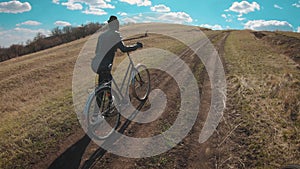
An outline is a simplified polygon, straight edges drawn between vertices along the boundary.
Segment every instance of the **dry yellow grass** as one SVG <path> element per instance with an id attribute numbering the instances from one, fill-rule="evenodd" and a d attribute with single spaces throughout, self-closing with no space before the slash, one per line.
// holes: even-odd
<path id="1" fill-rule="evenodd" d="M 255 39 L 253 35 L 248 31 L 234 31 L 228 38 L 225 47 L 225 58 L 228 70 L 228 98 L 227 109 L 224 115 L 224 121 L 221 139 L 226 139 L 219 148 L 221 152 L 226 152 L 229 154 L 221 156 L 218 162 L 220 168 L 277 168 L 287 164 L 300 163 L 300 131 L 300 116 L 299 112 L 300 108 L 300 74 L 296 67 L 296 63 L 286 56 L 274 53 L 274 51 L 261 41 Z"/>
<path id="2" fill-rule="evenodd" d="M 72 110 L 71 84 L 73 67 L 79 52 L 86 39 L 82 39 L 47 50 L 17 58 L 0 63 L 0 110 L 1 122 L 0 133 L 1 137 L 0 146 L 1 151 L 0 158 L 0 168 L 10 168 L 14 167 L 29 168 L 29 163 L 36 163 L 46 155 L 48 150 L 56 151 L 57 141 L 70 134 L 78 125 L 75 113 Z"/>
<path id="3" fill-rule="evenodd" d="M 280 31 L 276 31 L 276 33 L 288 36 L 293 37 L 300 39 L 300 33 L 294 32 L 288 32 Z"/>
<path id="4" fill-rule="evenodd" d="M 73 107 L 71 87 L 72 89 L 72 75 L 74 66 L 79 53 L 87 39 L 89 37 L 39 52 L 10 60 L 0 63 L 0 113 L 1 119 L 0 134 L 1 138 L 0 143 L 0 168 L 27 168 L 45 158 L 47 154 L 57 152 L 58 150 L 58 144 L 60 144 L 62 139 L 75 132 L 80 126 L 77 120 Z M 159 35 L 151 34 L 147 38 L 137 39 L 147 47 L 157 47 L 172 51 L 175 53 L 180 53 L 185 48 L 183 44 L 167 37 L 162 37 Z M 125 55 L 119 52 L 114 64 L 116 65 L 124 59 Z M 133 40 L 125 43 L 131 44 L 136 42 L 137 40 Z"/>
<path id="5" fill-rule="evenodd" d="M 235 31 L 228 37 L 225 48 L 227 67 L 229 71 L 228 78 L 228 108 L 225 113 L 222 135 L 220 142 L 227 138 L 219 148 L 231 154 L 220 157 L 218 165 L 222 168 L 234 168 L 275 167 L 289 163 L 299 163 L 300 155 L 299 151 L 300 143 L 299 133 L 300 123 L 299 115 L 300 91 L 299 82 L 300 76 L 294 62 L 284 55 L 280 55 L 271 50 L 261 41 L 256 40 L 249 31 Z M 74 64 L 81 48 L 87 39 L 82 39 L 47 50 L 0 63 L 0 124 L 0 168 L 29 168 L 35 163 L 42 159 L 49 153 L 57 152 L 60 140 L 75 132 L 80 127 L 73 109 L 71 90 L 71 83 Z M 147 47 L 159 47 L 178 54 L 185 49 L 184 45 L 169 38 L 151 34 L 149 37 L 130 41 L 125 43 L 131 44 L 140 41 Z M 126 57 L 119 52 L 115 65 Z M 208 35 L 219 34 L 213 31 L 204 31 Z"/>

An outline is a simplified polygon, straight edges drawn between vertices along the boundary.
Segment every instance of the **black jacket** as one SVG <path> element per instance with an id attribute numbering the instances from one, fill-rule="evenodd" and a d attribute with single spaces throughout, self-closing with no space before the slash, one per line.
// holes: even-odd
<path id="1" fill-rule="evenodd" d="M 119 32 L 111 29 L 108 29 L 108 30 L 101 34 L 98 38 L 98 40 L 95 53 L 96 55 L 93 60 L 92 63 L 92 68 L 94 72 L 99 74 L 100 72 L 105 71 L 110 71 L 109 69 L 109 65 L 114 63 L 113 62 L 116 50 L 117 51 L 118 47 L 122 52 L 128 52 L 136 50 L 138 47 L 137 45 L 129 46 L 125 46 L 123 42 Z"/>

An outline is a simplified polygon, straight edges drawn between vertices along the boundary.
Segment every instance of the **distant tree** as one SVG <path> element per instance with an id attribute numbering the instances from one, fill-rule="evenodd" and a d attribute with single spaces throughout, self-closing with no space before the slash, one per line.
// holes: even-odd
<path id="1" fill-rule="evenodd" d="M 22 52 L 23 48 L 23 45 L 19 45 L 15 44 L 13 46 L 12 44 L 9 48 L 10 58 L 18 57 Z"/>
<path id="2" fill-rule="evenodd" d="M 59 36 L 63 33 L 61 29 L 58 27 L 54 27 L 56 28 L 52 29 L 51 34 L 53 36 Z"/>
<path id="3" fill-rule="evenodd" d="M 28 45 L 33 42 L 31 40 L 27 40 L 26 43 L 26 45 Z"/>
<path id="4" fill-rule="evenodd" d="M 37 41 L 41 39 L 45 39 L 43 38 L 47 37 L 40 32 L 38 32 L 34 38 L 33 42 L 34 41 Z"/>
<path id="5" fill-rule="evenodd" d="M 63 27 L 62 31 L 64 35 L 63 37 L 65 38 L 67 42 L 72 41 L 72 27 L 70 26 L 67 26 Z"/>
<path id="6" fill-rule="evenodd" d="M 72 27 L 70 26 L 65 26 L 64 28 L 63 26 L 62 32 L 65 34 L 71 34 L 72 32 Z"/>
<path id="7" fill-rule="evenodd" d="M 83 23 L 80 27 L 76 27 L 66 26 L 61 29 L 59 27 L 55 27 L 51 32 L 50 36 L 47 37 L 43 34 L 41 32 L 37 33 L 35 37 L 31 40 L 27 40 L 24 47 L 24 44 L 12 45 L 8 48 L 6 48 L 0 47 L 0 62 L 3 61 L 7 60 L 11 58 L 35 52 L 52 47 L 78 39 L 85 37 L 94 33 L 101 28 L 104 24 L 94 23 L 90 23 L 83 25 Z"/>

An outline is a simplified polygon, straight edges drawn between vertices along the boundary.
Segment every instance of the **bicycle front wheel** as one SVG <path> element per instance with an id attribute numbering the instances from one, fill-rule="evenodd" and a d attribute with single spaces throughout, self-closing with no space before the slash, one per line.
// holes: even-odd
<path id="1" fill-rule="evenodd" d="M 101 140 L 108 138 L 115 130 L 118 126 L 120 118 L 120 114 L 117 109 L 117 105 L 119 102 L 118 94 L 117 96 L 114 91 L 108 86 L 106 86 L 95 90 L 95 91 L 91 96 L 87 105 L 88 117 L 88 131 L 91 136 L 96 139 Z"/>
<path id="2" fill-rule="evenodd" d="M 150 92 L 150 75 L 149 71 L 145 65 L 138 65 L 135 69 L 136 71 L 135 76 L 133 80 L 132 86 L 133 90 L 132 89 L 133 95 L 133 96 L 137 98 L 140 101 L 145 101 L 147 98 Z"/>

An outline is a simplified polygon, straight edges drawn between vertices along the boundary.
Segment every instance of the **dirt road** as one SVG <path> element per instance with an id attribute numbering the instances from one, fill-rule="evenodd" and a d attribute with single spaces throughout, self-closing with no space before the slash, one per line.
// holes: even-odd
<path id="1" fill-rule="evenodd" d="M 107 152 L 94 143 L 84 133 L 73 110 L 72 89 L 71 85 L 74 67 L 79 52 L 87 39 L 84 39 L 26 56 L 0 63 L 1 122 L 0 131 L 1 136 L 0 145 L 0 168 L 64 168 L 182 168 L 279 168 L 283 165 L 300 163 L 300 135 L 299 131 L 300 119 L 300 80 L 299 65 L 292 59 L 297 57 L 299 47 L 295 45 L 289 46 L 300 39 L 291 32 L 283 37 L 276 34 L 287 34 L 283 32 L 270 33 L 266 32 L 264 38 L 258 38 L 251 30 L 241 30 L 237 31 L 204 31 L 218 51 L 226 72 L 227 92 L 226 109 L 222 120 L 214 134 L 204 144 L 199 144 L 198 139 L 210 109 L 211 95 L 210 72 L 206 70 L 200 59 L 183 45 L 166 36 L 151 34 L 138 40 L 145 44 L 145 49 L 159 46 L 178 55 L 185 62 L 196 77 L 201 103 L 199 107 L 199 113 L 195 124 L 187 136 L 172 149 L 162 154 L 146 158 L 126 158 Z M 167 130 L 172 126 L 180 111 L 180 88 L 173 77 L 166 73 L 157 69 L 150 69 L 152 89 L 161 89 L 166 94 L 168 102 L 166 108 L 160 117 L 151 123 L 143 124 L 130 121 L 122 117 L 119 132 L 131 137 L 142 138 L 158 135 Z M 142 111 L 150 109 L 150 105 L 148 101 L 143 104 L 133 99 L 133 104 Z M 143 149 L 150 150 L 154 147 L 145 145 Z M 107 142 L 106 144 L 118 143 L 118 138 L 113 142 Z M 193 27 L 191 32 L 195 32 L 199 28 Z M 182 76 L 184 72 L 178 71 L 177 75 Z M 118 53 L 120 60 L 124 58 L 122 54 Z M 126 148 L 122 148 L 122 152 L 127 152 Z M 278 39 L 283 42 L 289 43 L 277 43 Z M 136 43 L 133 41 L 128 44 Z"/>
<path id="2" fill-rule="evenodd" d="M 134 159 L 122 157 L 109 153 L 92 142 L 85 136 L 84 136 L 53 161 L 49 168 L 76 168 L 80 167 L 87 168 L 171 168 L 214 168 L 215 149 L 213 141 L 214 136 L 210 138 L 207 142 L 200 144 L 198 141 L 200 132 L 207 117 L 207 114 L 210 108 L 211 90 L 209 78 L 205 68 L 198 57 L 196 57 L 193 51 L 186 49 L 180 56 L 189 66 L 197 78 L 201 99 L 200 111 L 195 124 L 187 137 L 171 150 L 158 156 L 138 159 Z M 150 70 L 151 74 L 151 81 L 152 89 L 161 89 L 167 95 L 168 101 L 165 111 L 159 119 L 149 124 L 139 124 L 134 122 L 123 120 L 119 132 L 132 137 L 149 137 L 166 130 L 172 125 L 176 118 L 179 111 L 180 97 L 180 93 L 175 80 L 169 75 L 159 70 Z M 208 38 L 213 39 L 217 42 L 216 46 L 218 51 L 221 56 L 225 53 L 223 47 L 228 33 L 219 32 L 212 35 Z M 150 106 L 147 102 L 139 105 L 136 103 L 142 110 L 147 110 Z M 82 158 L 80 163 L 74 159 L 79 160 Z"/>

